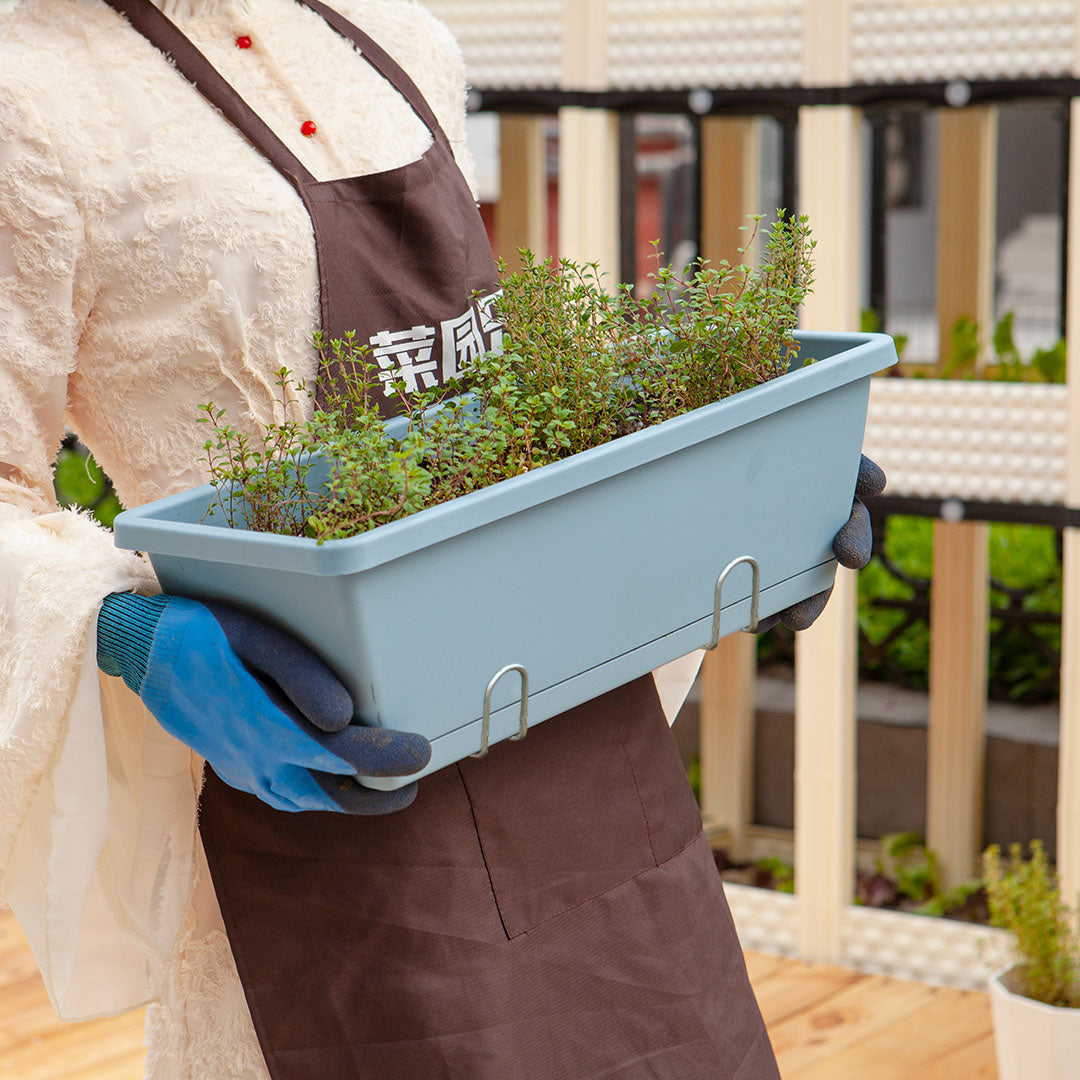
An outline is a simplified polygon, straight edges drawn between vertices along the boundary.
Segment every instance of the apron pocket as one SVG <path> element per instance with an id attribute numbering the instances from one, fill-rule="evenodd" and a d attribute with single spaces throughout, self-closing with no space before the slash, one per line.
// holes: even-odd
<path id="1" fill-rule="evenodd" d="M 473 811 L 477 833 L 505 932 L 510 939 L 609 891 L 677 854 L 701 832 L 701 820 L 650 675 L 646 676 L 539 725 L 522 743 L 506 741 L 493 748 L 486 759 L 460 762 L 460 770 Z"/>

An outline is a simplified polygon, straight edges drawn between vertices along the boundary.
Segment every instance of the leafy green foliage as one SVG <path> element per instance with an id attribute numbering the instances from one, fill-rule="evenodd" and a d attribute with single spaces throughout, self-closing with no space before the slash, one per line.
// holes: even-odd
<path id="1" fill-rule="evenodd" d="M 1030 843 L 1031 858 L 1024 861 L 1021 844 L 1010 845 L 1008 858 L 1003 858 L 999 845 L 992 845 L 984 854 L 984 867 L 992 923 L 1011 932 L 1020 958 L 1025 995 L 1043 1003 L 1057 1006 L 1080 1007 L 1080 939 L 1076 933 L 1075 913 L 1061 898 L 1058 884 L 1041 841 L 1035 840 Z"/>
<path id="2" fill-rule="evenodd" d="M 795 894 L 795 879 L 793 866 L 782 859 L 774 856 L 765 856 L 755 861 L 755 867 L 762 874 L 767 876 L 769 881 L 768 887 L 782 893 Z"/>
<path id="3" fill-rule="evenodd" d="M 769 231 L 760 268 L 725 262 L 700 266 L 682 275 L 669 268 L 658 269 L 652 294 L 639 299 L 626 284 L 608 292 L 596 266 L 564 260 L 555 266 L 523 250 L 521 271 L 503 276 L 498 312 L 504 327 L 503 349 L 479 358 L 460 381 L 428 391 L 407 394 L 404 382 L 392 383 L 409 426 L 400 440 L 387 436 L 376 405 L 383 391 L 377 364 L 352 337 L 328 343 L 315 338 L 323 362 L 338 365 L 344 377 L 328 388 L 327 402 L 307 424 L 296 419 L 295 396 L 286 371 L 279 372 L 281 417 L 253 440 L 231 428 L 223 411 L 210 403 L 201 408 L 213 434 L 205 444 L 211 475 L 219 487 L 219 504 L 231 525 L 327 540 L 347 537 L 672 418 L 785 373 L 799 350 L 793 335 L 800 307 L 812 283 L 812 242 L 807 220 L 781 214 Z M 329 480 L 314 492 L 307 492 L 312 452 L 318 450 L 330 461 Z"/>
<path id="4" fill-rule="evenodd" d="M 1023 600 L 1023 609 L 1061 616 L 1063 581 L 1054 528 L 1046 526 L 993 523 L 989 531 L 990 574 L 997 581 L 1011 588 L 1032 590 Z M 1001 632 L 1003 620 L 995 616 L 990 622 L 991 639 L 988 662 L 991 683 L 1011 701 L 1027 697 L 1037 688 L 1054 682 L 1054 661 L 1016 628 Z M 904 611 L 880 605 L 882 600 L 910 600 L 915 591 L 890 573 L 877 556 L 859 575 L 859 627 L 873 645 L 880 645 L 905 621 Z M 915 578 L 928 579 L 932 573 L 933 527 L 932 519 L 897 515 L 888 518 L 885 539 L 885 555 L 901 572 Z M 887 658 L 912 687 L 925 688 L 928 684 L 929 656 L 929 627 L 920 619 L 908 626 L 886 646 Z M 1030 631 L 1054 650 L 1060 650 L 1061 628 L 1057 622 L 1034 625 Z M 882 668 L 863 661 L 863 674 L 870 677 L 885 677 Z M 995 608 L 1005 606 L 1005 594 L 991 588 L 990 599 Z"/>
<path id="5" fill-rule="evenodd" d="M 983 921 L 986 914 L 980 899 L 984 883 L 976 879 L 948 889 L 943 888 L 936 854 L 926 847 L 922 837 L 916 832 L 898 832 L 881 837 L 881 852 L 875 861 L 875 872 L 857 871 L 855 905 L 900 910 L 937 917 L 951 916 L 972 921 Z"/>
<path id="6" fill-rule="evenodd" d="M 1022 358 L 1013 335 L 1014 313 L 1010 311 L 1005 313 L 994 328 L 991 340 L 996 363 L 990 365 L 981 373 L 977 373 L 977 360 L 982 350 L 980 330 L 977 324 L 968 317 L 962 317 L 954 325 L 951 332 L 950 351 L 942 372 L 942 378 L 984 379 L 1007 382 L 1033 382 L 1064 383 L 1066 379 L 1066 357 L 1064 340 L 1060 339 L 1049 349 L 1038 348 L 1027 361 Z"/>
<path id="7" fill-rule="evenodd" d="M 109 480 L 92 456 L 79 443 L 62 447 L 54 464 L 54 487 L 58 502 L 65 507 L 78 507 L 89 511 L 104 526 L 111 529 L 113 521 L 122 508 Z"/>
<path id="8" fill-rule="evenodd" d="M 875 605 L 880 599 L 909 600 L 915 596 L 914 589 L 889 573 L 881 559 L 876 556 L 858 576 L 858 619 L 860 629 L 872 644 L 880 645 L 904 622 L 905 613 L 901 610 Z M 887 559 L 903 573 L 915 578 L 929 578 L 931 573 L 933 524 L 931 519 L 896 515 L 887 520 L 884 543 Z M 914 621 L 891 641 L 887 650 L 891 663 L 903 673 L 910 685 L 924 688 L 928 682 L 929 652 L 929 629 L 926 622 Z M 880 671 L 864 663 L 863 675 L 881 675 Z"/>
<path id="9" fill-rule="evenodd" d="M 983 352 L 980 327 L 969 317 L 960 317 L 951 328 L 948 352 L 939 377 L 951 379 L 982 379 L 994 381 L 1064 383 L 1066 379 L 1066 356 L 1064 339 L 1060 339 L 1048 349 L 1038 348 L 1025 360 L 1021 355 L 1013 336 L 1014 313 L 1010 311 L 1004 314 L 993 329 L 991 340 L 995 361 L 979 372 L 976 361 Z M 861 311 L 860 329 L 867 333 L 881 331 L 881 318 L 872 308 Z M 893 335 L 900 359 L 909 339 L 907 335 Z M 913 371 L 910 366 L 902 371 L 908 377 L 927 378 L 929 373 L 917 366 Z M 893 368 L 891 374 L 900 374 L 901 369 Z"/>
<path id="10" fill-rule="evenodd" d="M 860 313 L 860 331 L 867 333 L 877 333 L 883 330 L 880 316 L 872 308 L 866 307 Z M 909 340 L 909 336 L 901 334 L 892 335 L 898 359 L 902 360 L 904 350 Z"/>

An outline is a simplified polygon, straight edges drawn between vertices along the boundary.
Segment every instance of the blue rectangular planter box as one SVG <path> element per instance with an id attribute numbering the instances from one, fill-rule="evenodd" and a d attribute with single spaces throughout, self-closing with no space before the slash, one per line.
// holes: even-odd
<path id="1" fill-rule="evenodd" d="M 764 617 L 829 587 L 834 575 L 831 540 L 849 516 L 861 449 L 872 374 L 896 362 L 893 341 L 885 335 L 800 333 L 802 366 L 785 376 L 677 418 L 348 539 L 325 542 L 230 529 L 220 517 L 202 522 L 215 491 L 207 485 L 124 512 L 114 522 L 117 545 L 147 552 L 165 593 L 232 601 L 288 627 L 327 659 L 348 686 L 365 723 L 420 732 L 433 742 L 433 758 L 422 776 L 479 750 L 486 691 L 502 668 L 517 664 L 528 672 L 528 722 L 535 725 L 708 643 L 712 629 L 717 576 L 735 558 L 752 555 L 760 567 L 760 615 Z M 498 680 L 490 695 L 490 742 L 519 733 L 521 679 L 513 672 Z M 745 628 L 751 619 L 751 568 L 740 564 L 724 583 L 720 635 Z M 364 779 L 371 787 L 394 788 L 409 780 Z"/>

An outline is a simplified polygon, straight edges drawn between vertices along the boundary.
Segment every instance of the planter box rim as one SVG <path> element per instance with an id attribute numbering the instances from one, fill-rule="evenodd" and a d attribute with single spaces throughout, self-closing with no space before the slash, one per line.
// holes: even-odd
<path id="1" fill-rule="evenodd" d="M 834 353 L 767 382 L 701 408 L 519 476 L 513 477 L 353 537 L 319 543 L 315 540 L 170 519 L 170 515 L 194 504 L 209 505 L 216 491 L 210 483 L 120 513 L 114 524 L 117 546 L 183 557 L 197 536 L 202 559 L 256 566 L 274 566 L 301 574 L 329 576 L 365 571 L 628 471 L 657 458 L 676 453 L 699 438 L 703 427 L 711 428 L 711 438 L 797 403 L 812 393 L 820 393 L 864 378 L 895 362 L 892 337 L 876 332 L 796 332 L 804 356 L 834 346 Z"/>

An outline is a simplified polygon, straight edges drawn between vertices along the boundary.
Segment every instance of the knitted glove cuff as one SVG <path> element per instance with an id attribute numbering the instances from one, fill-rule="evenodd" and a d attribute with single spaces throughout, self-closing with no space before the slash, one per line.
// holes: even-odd
<path id="1" fill-rule="evenodd" d="M 99 668 L 107 674 L 122 677 L 128 687 L 140 694 L 158 624 L 169 601 L 168 597 L 161 595 L 148 597 L 129 593 L 113 593 L 105 597 L 100 610 L 97 625 L 97 660 Z"/>

